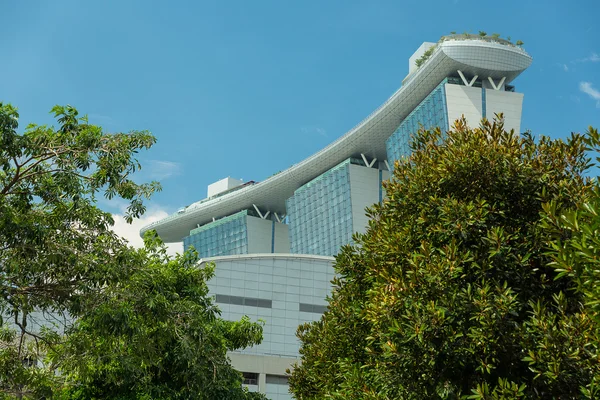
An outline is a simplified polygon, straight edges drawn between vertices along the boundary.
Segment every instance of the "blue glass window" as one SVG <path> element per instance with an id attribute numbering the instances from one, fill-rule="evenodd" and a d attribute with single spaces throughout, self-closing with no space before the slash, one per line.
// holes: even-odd
<path id="1" fill-rule="evenodd" d="M 449 127 L 446 99 L 445 85 L 449 79 L 444 79 L 409 115 L 405 118 L 393 134 L 386 140 L 386 148 L 389 165 L 393 167 L 394 162 L 410 154 L 410 148 L 409 146 L 411 138 L 420 128 L 431 129 L 439 126 L 442 131 L 447 131 Z"/>
<path id="2" fill-rule="evenodd" d="M 247 209 L 204 225 L 191 231 L 189 236 L 184 238 L 184 248 L 187 250 L 190 246 L 194 247 L 201 257 L 209 257 L 225 255 L 247 254 L 248 243 L 247 238 Z"/>
<path id="3" fill-rule="evenodd" d="M 349 164 L 354 163 L 361 163 L 357 160 L 348 159 L 299 188 L 295 191 L 293 196 L 287 200 L 286 205 L 289 221 L 289 231 L 291 252 L 296 254 L 335 255 L 341 246 L 352 242 L 353 227 L 352 220 L 352 208 L 350 188 L 350 171 Z"/>

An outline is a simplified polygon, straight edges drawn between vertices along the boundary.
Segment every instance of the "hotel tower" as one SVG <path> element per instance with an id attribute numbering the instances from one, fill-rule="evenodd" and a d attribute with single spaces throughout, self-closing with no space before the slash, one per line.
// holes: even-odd
<path id="1" fill-rule="evenodd" d="M 207 198 L 182 208 L 174 214 L 143 228 L 141 234 L 153 228 L 165 242 L 183 242 L 186 249 L 192 245 L 202 257 L 201 264 L 215 262 L 215 276 L 208 284 L 224 319 L 238 320 L 244 315 L 265 321 L 263 343 L 257 346 L 228 354 L 234 367 L 244 374 L 244 382 L 250 389 L 265 392 L 270 399 L 291 399 L 284 370 L 298 360 L 299 342 L 295 335 L 298 324 L 319 319 L 327 306 L 326 297 L 331 288 L 334 258 L 341 245 L 352 243 L 353 232 L 364 232 L 367 226 L 366 207 L 381 201 L 385 196 L 381 183 L 389 177 L 395 161 L 409 154 L 409 137 L 421 127 L 448 130 L 455 120 L 464 116 L 470 126 L 478 126 L 482 118 L 493 118 L 496 113 L 504 113 L 505 129 L 520 131 L 523 94 L 516 92 L 511 82 L 532 63 L 532 58 L 520 47 L 500 38 L 461 34 L 442 37 L 437 43 L 424 42 L 409 59 L 408 72 L 399 89 L 377 109 L 328 146 L 300 162 L 260 182 L 243 182 L 229 177 L 209 185 Z"/>

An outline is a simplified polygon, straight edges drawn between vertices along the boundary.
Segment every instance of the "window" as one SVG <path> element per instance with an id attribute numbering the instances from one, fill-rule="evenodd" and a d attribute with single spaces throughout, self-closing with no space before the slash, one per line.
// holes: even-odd
<path id="1" fill-rule="evenodd" d="M 393 134 L 386 140 L 386 147 L 389 165 L 392 166 L 395 161 L 409 155 L 411 136 L 415 134 L 421 127 L 428 129 L 439 126 L 444 131 L 448 129 L 447 110 L 445 88 L 445 83 L 453 83 L 457 80 L 453 78 L 446 78 L 405 118 Z M 482 87 L 480 82 L 478 87 Z"/>
<path id="2" fill-rule="evenodd" d="M 288 378 L 287 376 L 279 375 L 271 375 L 267 374 L 266 377 L 266 383 L 269 384 L 284 385 L 288 385 Z"/>
<path id="3" fill-rule="evenodd" d="M 26 357 L 22 359 L 22 365 L 27 368 L 37 367 L 37 360 L 34 358 L 30 357 Z"/>
<path id="4" fill-rule="evenodd" d="M 298 254 L 336 255 L 339 250 L 339 243 L 347 244 L 352 243 L 353 230 L 351 216 L 350 176 L 349 165 L 354 164 L 361 165 L 363 160 L 347 159 L 296 190 L 293 196 L 286 201 L 286 208 L 290 219 L 289 230 L 291 252 Z"/>
<path id="5" fill-rule="evenodd" d="M 186 250 L 193 245 L 201 257 L 209 257 L 223 255 L 243 254 L 247 253 L 247 240 L 246 223 L 247 209 L 234 214 L 206 224 L 190 231 L 190 236 L 184 237 L 184 247 Z"/>
<path id="6" fill-rule="evenodd" d="M 304 312 L 316 313 L 323 314 L 326 310 L 327 312 L 327 306 L 317 305 L 304 303 L 300 303 L 299 306 L 299 311 Z"/>
<path id="7" fill-rule="evenodd" d="M 216 294 L 216 302 L 219 303 L 226 304 L 243 305 L 256 307 L 267 308 L 272 308 L 272 300 L 253 298 Z"/>
<path id="8" fill-rule="evenodd" d="M 257 373 L 246 372 L 242 372 L 243 380 L 243 384 L 248 385 L 258 385 L 259 374 Z"/>

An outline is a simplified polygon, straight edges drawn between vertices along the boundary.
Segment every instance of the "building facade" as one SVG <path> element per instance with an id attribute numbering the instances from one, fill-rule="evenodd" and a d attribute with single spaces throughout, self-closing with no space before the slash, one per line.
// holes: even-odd
<path id="1" fill-rule="evenodd" d="M 354 232 L 361 232 L 365 230 L 367 223 L 365 208 L 382 200 L 383 196 L 381 182 L 389 177 L 389 171 L 367 167 L 362 159 L 350 158 L 334 167 L 297 189 L 291 197 L 286 200 L 287 221 L 289 228 L 290 253 L 334 256 L 342 245 L 352 243 L 352 236 Z"/>
<path id="2" fill-rule="evenodd" d="M 264 339 L 261 345 L 229 354 L 233 365 L 244 374 L 245 384 L 252 390 L 260 390 L 273 399 L 290 399 L 285 372 L 298 358 L 299 343 L 294 334 L 299 324 L 316 320 L 326 311 L 326 297 L 331 289 L 334 258 L 342 245 L 352 244 L 352 234 L 366 231 L 368 222 L 365 208 L 386 198 L 381 183 L 389 177 L 395 161 L 410 155 L 410 138 L 418 129 L 438 127 L 447 131 L 456 119 L 464 117 L 472 128 L 480 124 L 481 118 L 493 118 L 495 114 L 503 113 L 506 129 L 520 130 L 523 95 L 514 91 L 510 83 L 531 64 L 532 59 L 524 50 L 502 39 L 460 35 L 445 36 L 439 43 L 425 43 L 409 58 L 409 72 L 400 88 L 374 112 L 344 135 L 317 153 L 260 183 L 238 181 L 228 178 L 209 186 L 208 197 L 142 229 L 141 233 L 154 228 L 165 242 L 183 241 L 186 248 L 193 246 L 203 258 L 200 267 L 208 261 L 216 264 L 215 278 L 208 285 L 225 318 L 235 320 L 247 314 L 252 320 L 265 320 Z"/>
<path id="3" fill-rule="evenodd" d="M 273 253 L 226 256 L 203 259 L 200 266 L 213 262 L 216 266 L 214 278 L 209 282 L 209 287 L 224 317 L 233 320 L 239 320 L 245 315 L 255 321 L 260 320 L 264 321 L 263 332 L 263 340 L 260 345 L 229 354 L 234 366 L 244 374 L 246 384 L 252 390 L 259 390 L 267 393 L 271 399 L 286 399 L 291 398 L 287 392 L 287 379 L 284 372 L 298 359 L 299 342 L 295 335 L 299 324 L 318 320 L 327 307 L 326 297 L 330 290 L 330 282 L 333 278 L 333 257 Z"/>

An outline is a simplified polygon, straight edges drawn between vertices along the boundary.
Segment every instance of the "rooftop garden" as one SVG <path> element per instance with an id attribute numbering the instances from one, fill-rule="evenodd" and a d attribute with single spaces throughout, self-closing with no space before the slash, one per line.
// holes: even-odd
<path id="1" fill-rule="evenodd" d="M 452 32 L 448 35 L 442 36 L 438 42 L 427 50 L 420 58 L 415 61 L 417 68 L 421 67 L 431 56 L 440 43 L 450 40 L 482 40 L 521 48 L 524 43 L 520 39 L 513 43 L 511 37 L 502 38 L 500 34 L 496 33 L 489 35 L 484 31 L 479 31 L 479 34 L 472 34 L 468 32 L 460 33 Z"/>

